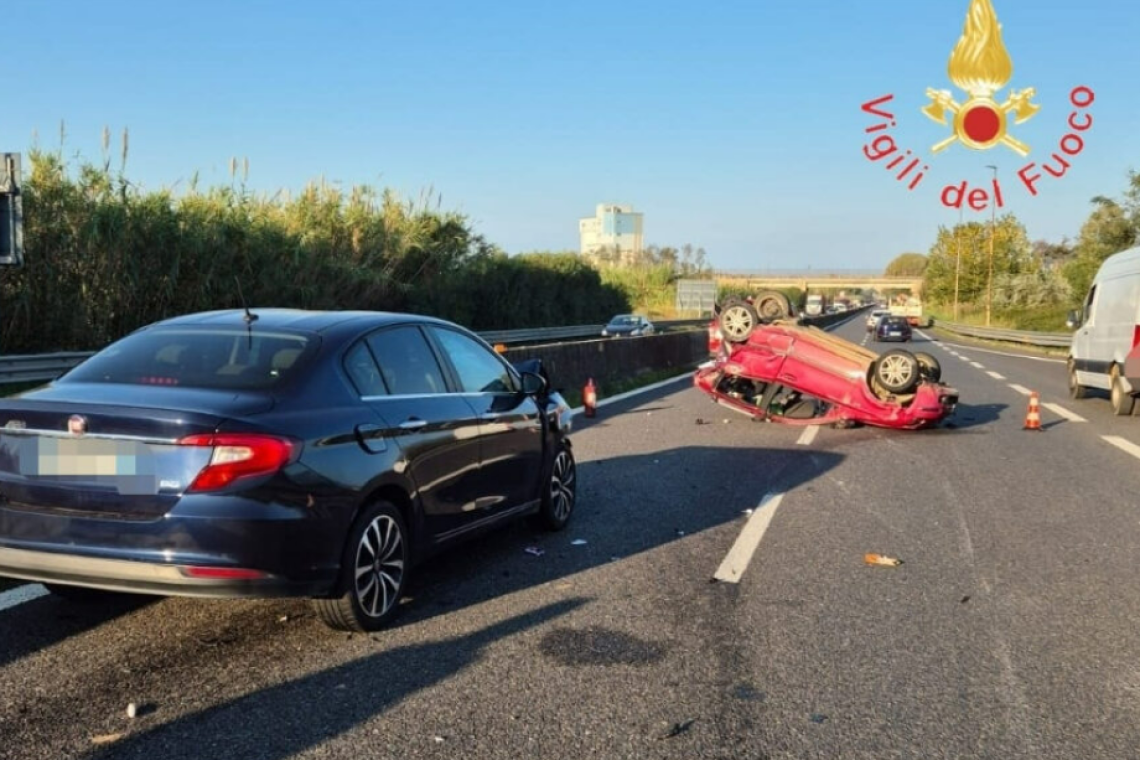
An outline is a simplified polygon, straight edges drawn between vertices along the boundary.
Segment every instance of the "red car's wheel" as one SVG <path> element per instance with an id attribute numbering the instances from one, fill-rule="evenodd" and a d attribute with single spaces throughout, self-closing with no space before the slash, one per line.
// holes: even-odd
<path id="1" fill-rule="evenodd" d="M 777 291 L 764 291 L 754 299 L 755 309 L 761 319 L 766 322 L 770 322 L 788 318 L 792 311 L 790 299 L 784 294 Z"/>
<path id="2" fill-rule="evenodd" d="M 919 362 L 915 355 L 905 350 L 892 350 L 881 355 L 872 365 L 872 371 L 875 379 L 884 388 L 891 393 L 900 394 L 907 393 L 914 389 L 921 378 L 921 370 Z"/>
<path id="3" fill-rule="evenodd" d="M 942 372 L 940 364 L 935 357 L 927 353 L 917 352 L 914 355 L 919 365 L 921 374 L 924 378 L 937 383 L 941 380 Z"/>
<path id="4" fill-rule="evenodd" d="M 760 320 L 756 310 L 750 303 L 737 299 L 733 299 L 725 303 L 718 317 L 719 326 L 722 334 L 728 341 L 738 343 L 746 341 Z"/>

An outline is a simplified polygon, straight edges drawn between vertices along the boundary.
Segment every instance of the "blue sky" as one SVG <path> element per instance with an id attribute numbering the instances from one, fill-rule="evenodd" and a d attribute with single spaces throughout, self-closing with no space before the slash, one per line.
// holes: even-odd
<path id="1" fill-rule="evenodd" d="M 480 232 L 510 251 L 577 248 L 577 221 L 601 202 L 626 202 L 645 213 L 646 243 L 703 245 L 717 268 L 877 268 L 904 250 L 929 250 L 939 226 L 959 218 L 937 201 L 940 187 L 951 182 L 989 183 L 988 163 L 998 165 L 1007 208 L 1026 222 L 1032 239 L 1076 237 L 1093 195 L 1122 193 L 1129 168 L 1140 168 L 1140 4 L 1118 0 L 993 0 L 1015 68 L 1011 88 L 1036 87 L 1040 113 L 1010 132 L 1034 149 L 1026 160 L 1004 148 L 978 153 L 956 146 L 934 158 L 928 148 L 950 132 L 920 115 L 926 87 L 951 88 L 945 65 L 965 19 L 968 0 L 625 2 L 530 3 L 205 0 L 194 3 L 38 0 L 5 7 L 5 107 L 0 112 L 0 150 L 27 151 L 36 133 L 43 148 L 57 146 L 60 120 L 67 122 L 66 152 L 97 160 L 102 127 L 131 130 L 128 177 L 148 187 L 172 186 L 199 171 L 204 183 L 227 182 L 229 157 L 249 157 L 251 187 L 258 190 L 299 189 L 310 179 L 382 185 L 412 196 L 429 187 L 442 195 L 444 206 L 467 213 Z M 869 119 L 859 104 L 893 93 L 899 146 L 923 153 L 930 170 L 914 192 L 862 155 Z M 1036 198 L 1013 188 L 1019 167 L 1047 159 L 1067 130 L 1068 92 L 1080 84 L 1096 91 L 1085 147 L 1062 179 L 1041 181 Z"/>

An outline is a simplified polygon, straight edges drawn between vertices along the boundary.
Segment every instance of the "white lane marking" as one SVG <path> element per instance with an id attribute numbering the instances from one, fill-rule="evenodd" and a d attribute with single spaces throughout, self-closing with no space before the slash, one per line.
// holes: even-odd
<path id="1" fill-rule="evenodd" d="M 818 433 L 819 427 L 818 425 L 811 425 L 806 427 L 797 441 L 797 445 L 810 445 L 814 440 Z"/>
<path id="2" fill-rule="evenodd" d="M 996 372 L 992 371 L 987 371 L 986 375 L 988 375 L 994 379 L 999 380 L 1005 380 L 1006 378 L 1002 375 Z"/>
<path id="3" fill-rule="evenodd" d="M 1023 395 L 1031 395 L 1032 391 L 1020 385 L 1016 384 L 1009 384 L 1009 387 L 1014 390 Z"/>
<path id="4" fill-rule="evenodd" d="M 983 365 L 977 362 L 972 362 L 971 360 L 970 364 L 974 367 L 980 369 L 984 369 Z"/>
<path id="5" fill-rule="evenodd" d="M 957 357 L 963 361 L 966 362 L 970 362 L 971 360 L 967 357 L 964 355 L 958 354 Z"/>
<path id="6" fill-rule="evenodd" d="M 1053 403 L 1043 402 L 1042 406 L 1050 410 L 1059 416 L 1073 422 L 1087 422 L 1086 419 L 1058 404 Z"/>
<path id="7" fill-rule="evenodd" d="M 1023 354 L 1006 352 L 972 346 L 967 346 L 945 342 L 943 346 L 951 346 L 962 349 L 969 348 L 974 351 L 1015 358 L 1052 363 L 1066 363 L 1065 359 L 1050 358 L 1034 356 Z M 920 332 L 918 333 L 928 339 L 930 338 Z"/>
<path id="8" fill-rule="evenodd" d="M 684 374 L 662 381 L 629 391 L 598 401 L 596 406 L 600 408 L 608 404 L 614 403 L 637 395 L 658 389 L 687 378 L 692 379 L 696 371 L 691 371 Z M 584 409 L 583 405 L 571 409 L 576 414 L 582 413 Z"/>
<path id="9" fill-rule="evenodd" d="M 20 586 L 0 594 L 0 612 L 21 604 L 46 596 L 49 592 L 41 584 L 29 584 Z"/>
<path id="10" fill-rule="evenodd" d="M 783 493 L 771 493 L 766 495 L 752 514 L 732 547 L 714 575 L 716 580 L 734 583 L 739 582 L 783 498 Z"/>
<path id="11" fill-rule="evenodd" d="M 1139 459 L 1140 459 L 1140 447 L 1133 443 L 1119 436 L 1102 436 L 1103 440 L 1109 443 Z"/>

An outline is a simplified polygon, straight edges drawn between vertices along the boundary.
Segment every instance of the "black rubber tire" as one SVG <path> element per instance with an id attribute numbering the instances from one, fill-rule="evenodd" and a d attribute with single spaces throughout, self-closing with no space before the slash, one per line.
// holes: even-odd
<path id="1" fill-rule="evenodd" d="M 922 352 L 916 352 L 914 357 L 918 360 L 922 374 L 927 379 L 934 382 L 940 382 L 942 375 L 942 369 L 939 362 L 933 355 Z"/>
<path id="2" fill-rule="evenodd" d="M 538 519 L 542 527 L 550 531 L 561 531 L 566 527 L 572 517 L 576 502 L 577 489 L 576 472 L 576 464 L 571 447 L 562 444 L 555 455 L 544 483 Z"/>
<path id="3" fill-rule="evenodd" d="M 733 343 L 740 343 L 745 342 L 760 322 L 760 318 L 755 308 L 750 304 L 740 299 L 729 299 L 723 306 L 718 317 L 718 325 L 724 340 Z"/>
<path id="4" fill-rule="evenodd" d="M 877 381 L 888 391 L 895 394 L 907 394 L 915 388 L 921 379 L 919 363 L 916 357 L 908 351 L 897 349 L 885 352 L 872 363 L 872 371 Z"/>
<path id="5" fill-rule="evenodd" d="M 410 537 L 403 516 L 397 507 L 387 501 L 377 501 L 360 514 L 350 530 L 343 555 L 338 597 L 313 599 L 312 605 L 316 613 L 326 625 L 333 629 L 354 632 L 371 632 L 380 630 L 398 614 L 402 595 L 407 584 L 410 555 Z M 357 566 L 372 565 L 371 578 L 367 572 L 358 580 L 356 576 Z M 371 548 L 374 541 L 384 552 Z M 392 530 L 397 532 L 398 540 L 393 537 Z M 380 569 L 387 567 L 388 571 L 381 574 Z M 368 531 L 368 544 L 363 542 Z M 376 591 L 368 582 L 374 581 Z"/>
<path id="6" fill-rule="evenodd" d="M 1074 362 L 1070 359 L 1068 366 L 1068 381 L 1070 398 L 1078 401 L 1089 397 L 1089 388 L 1079 384 L 1075 372 Z"/>
<path id="7" fill-rule="evenodd" d="M 41 584 L 54 596 L 72 603 L 81 604 L 94 604 L 124 597 L 122 593 L 93 588 L 52 583 Z"/>
<path id="8" fill-rule="evenodd" d="M 1114 415 L 1119 416 L 1130 416 L 1135 408 L 1136 401 L 1135 397 L 1130 394 L 1125 392 L 1121 384 L 1122 380 L 1120 376 L 1118 368 L 1114 366 L 1111 376 L 1110 402 Z"/>
<path id="9" fill-rule="evenodd" d="M 763 291 L 753 299 L 754 308 L 761 321 L 768 323 L 791 317 L 792 309 L 790 299 L 784 294 L 778 291 Z"/>

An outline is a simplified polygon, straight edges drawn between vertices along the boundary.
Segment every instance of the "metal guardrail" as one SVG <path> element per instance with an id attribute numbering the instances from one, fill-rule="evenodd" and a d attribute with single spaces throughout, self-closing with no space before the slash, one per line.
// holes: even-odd
<path id="1" fill-rule="evenodd" d="M 1071 345 L 1072 333 L 1056 333 L 1029 331 L 1023 331 L 999 328 L 990 328 L 966 325 L 936 320 L 935 326 L 963 336 L 1044 347 L 1067 347 Z"/>
<path id="2" fill-rule="evenodd" d="M 45 354 L 0 356 L 0 384 L 46 381 L 54 378 L 76 366 L 96 352 L 58 352 Z M 490 343 L 519 344 L 599 337 L 604 324 L 545 328 L 480 332 L 481 336 Z M 653 324 L 659 329 L 674 329 L 688 327 L 700 327 L 707 323 L 708 319 L 658 321 Z"/>

